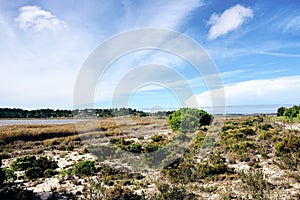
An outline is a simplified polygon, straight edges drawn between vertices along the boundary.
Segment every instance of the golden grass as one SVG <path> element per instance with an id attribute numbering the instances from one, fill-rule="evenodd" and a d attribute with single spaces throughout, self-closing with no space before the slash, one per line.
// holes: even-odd
<path id="1" fill-rule="evenodd" d="M 79 137 L 78 134 L 81 136 L 88 134 L 92 135 L 103 134 L 107 136 L 118 135 L 122 135 L 123 133 L 120 127 L 129 127 L 139 125 L 141 126 L 159 122 L 158 120 L 150 117 L 117 117 L 115 118 L 107 118 L 96 120 L 82 121 L 75 124 L 46 125 L 45 124 L 37 125 L 22 125 L 0 126 L 0 144 L 5 144 L 13 142 L 18 140 L 29 141 L 42 141 L 46 140 L 45 144 L 49 145 L 50 144 L 56 142 L 60 143 L 63 138 L 67 137 L 71 140 L 75 140 Z"/>

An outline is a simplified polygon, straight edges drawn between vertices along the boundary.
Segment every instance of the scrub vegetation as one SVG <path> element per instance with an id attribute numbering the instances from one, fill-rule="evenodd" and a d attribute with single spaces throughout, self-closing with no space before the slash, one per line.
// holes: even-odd
<path id="1" fill-rule="evenodd" d="M 255 116 L 227 116 L 224 124 L 217 135 L 211 135 L 211 123 L 218 122 L 218 118 L 202 110 L 185 108 L 174 112 L 163 112 L 150 115 L 140 115 L 136 114 L 112 117 L 108 115 L 104 117 L 99 116 L 96 123 L 89 121 L 83 121 L 76 125 L 72 124 L 58 125 L 16 125 L 0 127 L 0 159 L 1 163 L 0 176 L 0 199 L 148 199 L 152 200 L 179 199 L 299 199 L 300 178 L 299 174 L 300 166 L 300 138 L 298 125 L 285 119 L 298 117 L 299 113 L 286 116 L 290 112 L 288 108 L 278 110 L 278 116 L 259 115 Z M 182 142 L 185 146 L 184 152 L 177 157 Z M 152 166 L 140 171 L 135 170 L 136 166 Z M 161 160 L 162 165 L 158 165 L 155 155 L 162 155 Z M 170 155 L 177 158 L 170 163 Z M 291 113 L 295 113 L 298 107 L 293 107 Z M 190 141 L 188 136 L 192 136 Z"/>

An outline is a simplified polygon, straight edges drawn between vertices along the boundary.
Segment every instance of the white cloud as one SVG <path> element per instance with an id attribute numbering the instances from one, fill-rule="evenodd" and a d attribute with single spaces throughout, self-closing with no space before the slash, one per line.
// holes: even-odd
<path id="1" fill-rule="evenodd" d="M 20 14 L 15 20 L 18 24 L 20 28 L 24 30 L 43 31 L 43 30 L 47 31 L 58 32 L 63 29 L 67 27 L 65 22 L 59 19 L 49 11 L 43 10 L 40 7 L 36 6 L 25 6 L 19 9 L 20 13 Z"/>
<path id="2" fill-rule="evenodd" d="M 249 81 L 241 82 L 231 85 L 227 85 L 224 87 L 226 98 L 226 105 L 251 105 L 274 104 L 292 104 L 299 103 L 300 97 L 300 93 L 297 91 L 300 91 L 300 76 L 291 76 L 287 77 L 283 77 L 271 79 L 253 80 Z M 198 105 L 202 107 L 208 107 L 212 106 L 211 99 L 210 91 L 206 91 L 198 95 L 193 96 L 186 101 L 188 106 L 190 101 L 197 99 Z M 218 93 L 218 89 L 212 92 Z M 217 104 L 213 106 L 218 106 Z"/>
<path id="3" fill-rule="evenodd" d="M 225 35 L 230 32 L 238 28 L 248 19 L 253 18 L 253 12 L 251 8 L 247 8 L 242 6 L 238 4 L 238 5 L 235 6 L 224 11 L 221 15 L 215 14 L 215 13 L 211 15 L 209 22 L 210 25 L 212 25 L 209 31 L 208 40 L 213 40 L 219 37 L 220 36 Z"/>
<path id="4" fill-rule="evenodd" d="M 285 31 L 290 30 L 300 30 L 300 15 L 296 16 L 289 20 L 285 27 Z"/>

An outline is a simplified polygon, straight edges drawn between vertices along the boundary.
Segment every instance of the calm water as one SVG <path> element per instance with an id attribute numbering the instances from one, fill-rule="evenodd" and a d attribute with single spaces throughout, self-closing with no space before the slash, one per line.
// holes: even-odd
<path id="1" fill-rule="evenodd" d="M 80 121 L 83 121 L 83 119 L 10 119 L 6 119 L 4 120 L 0 120 L 0 126 L 9 125 L 33 124 L 68 124 Z"/>
<path id="2" fill-rule="evenodd" d="M 266 105 L 240 105 L 226 106 L 225 109 L 225 113 L 228 114 L 242 114 L 246 115 L 250 114 L 257 114 L 264 113 L 266 114 L 277 113 L 277 109 L 282 106 L 286 107 L 290 107 L 294 105 L 290 104 L 268 104 Z M 201 109 L 205 110 L 210 113 L 214 113 L 212 107 L 201 107 Z M 141 110 L 148 112 L 153 112 L 153 109 L 146 108 Z M 165 111 L 177 110 L 179 108 L 166 108 Z M 219 114 L 218 109 L 220 109 L 220 107 L 216 107 L 216 113 L 214 114 Z M 224 114 L 223 113 L 223 109 L 222 108 L 220 113 Z"/>

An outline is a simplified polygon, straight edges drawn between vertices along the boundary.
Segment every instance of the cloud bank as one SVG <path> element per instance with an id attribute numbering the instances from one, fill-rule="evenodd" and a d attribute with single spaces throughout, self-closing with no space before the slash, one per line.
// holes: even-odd
<path id="1" fill-rule="evenodd" d="M 227 85 L 224 87 L 226 98 L 226 105 L 251 105 L 274 104 L 295 104 L 299 103 L 300 97 L 300 93 L 297 91 L 300 91 L 300 76 L 291 76 L 287 77 L 283 77 L 271 79 L 252 80 L 248 81 L 241 82 L 231 85 Z M 211 91 L 207 91 L 200 94 L 194 96 L 190 98 L 186 101 L 186 104 L 189 105 L 191 101 L 196 99 L 200 107 L 204 107 L 219 106 L 217 105 L 212 105 L 211 100 Z M 218 90 L 212 92 L 218 93 Z"/>

